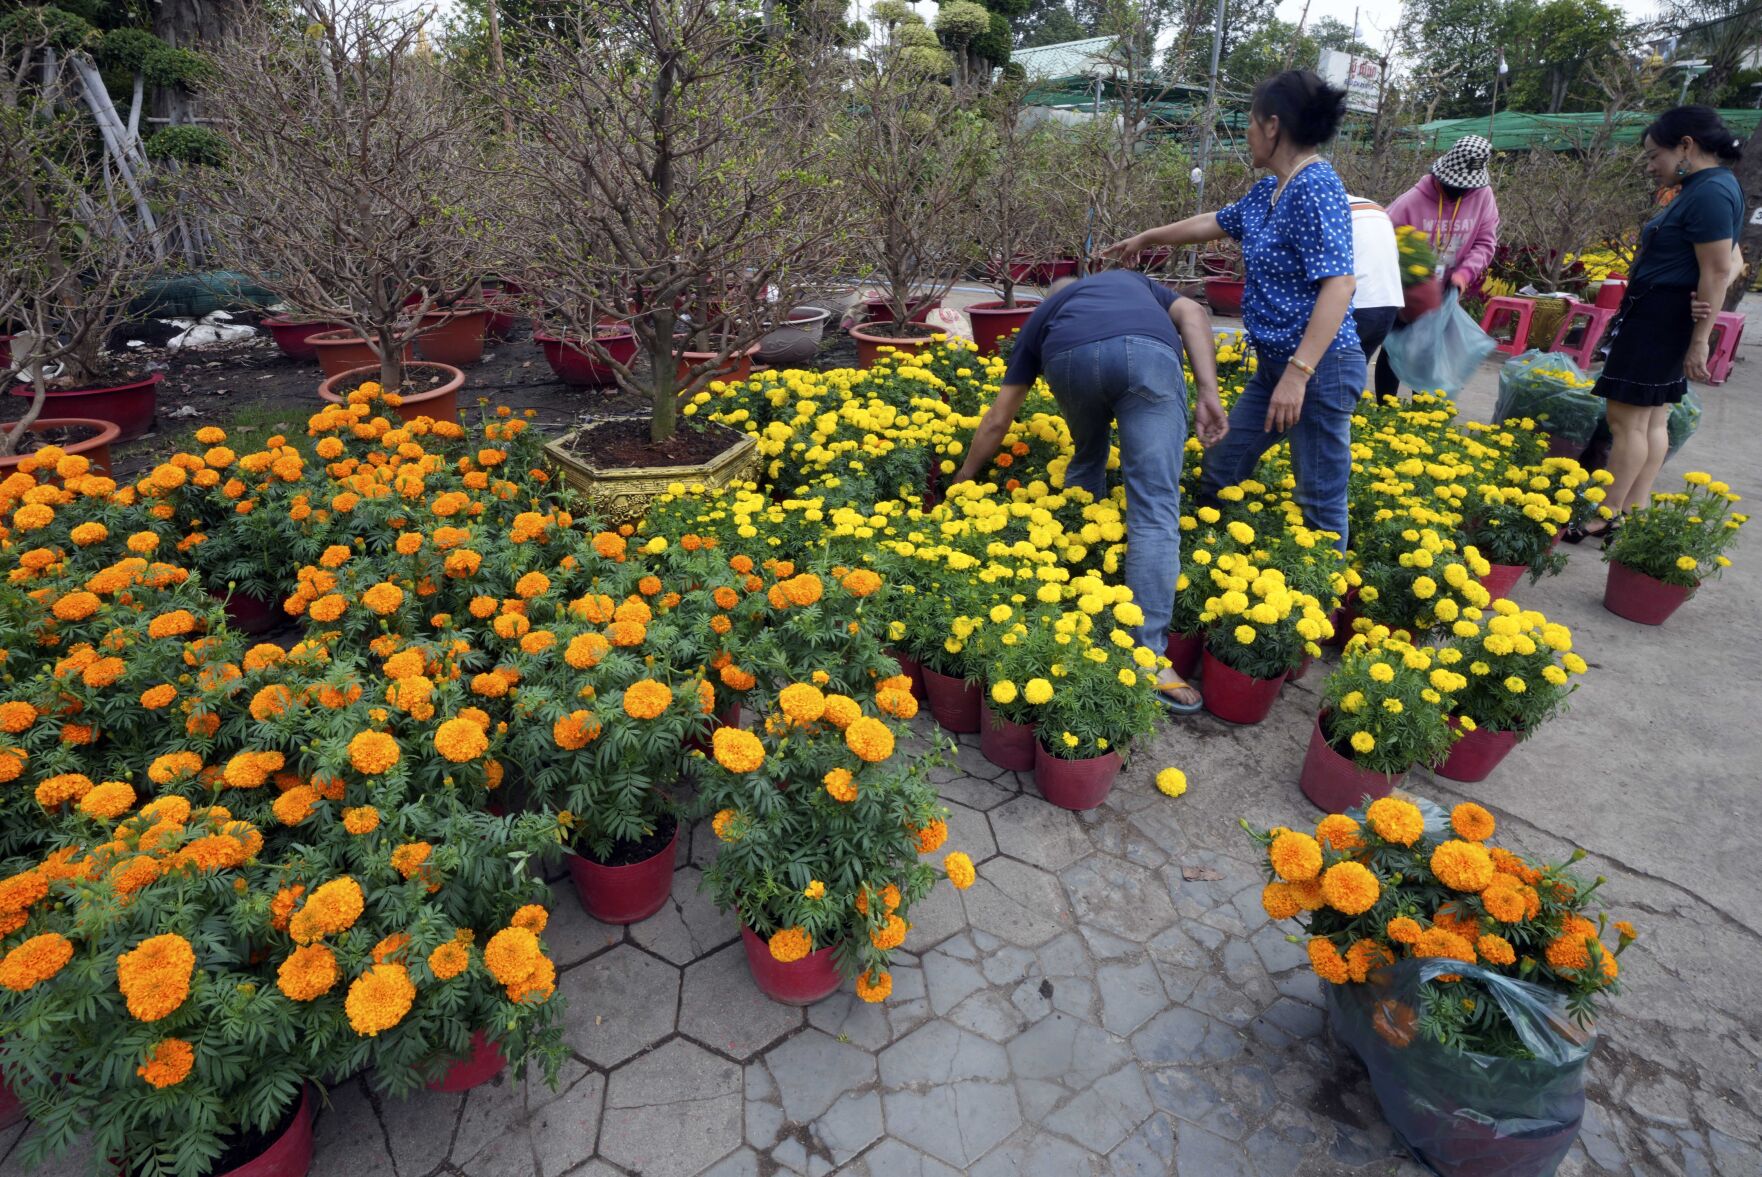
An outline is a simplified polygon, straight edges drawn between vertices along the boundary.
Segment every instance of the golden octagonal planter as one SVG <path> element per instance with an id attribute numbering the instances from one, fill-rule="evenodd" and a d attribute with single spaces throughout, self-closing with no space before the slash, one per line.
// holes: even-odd
<path id="1" fill-rule="evenodd" d="M 756 478 L 761 464 L 755 438 L 720 424 L 707 424 L 703 428 L 727 436 L 728 447 L 704 462 L 688 465 L 640 467 L 619 467 L 603 465 L 594 457 L 593 434 L 598 428 L 630 418 L 605 418 L 582 426 L 546 444 L 545 449 L 566 484 L 585 496 L 599 515 L 612 526 L 641 519 L 653 500 L 665 493 L 670 485 L 679 484 L 715 489 Z"/>

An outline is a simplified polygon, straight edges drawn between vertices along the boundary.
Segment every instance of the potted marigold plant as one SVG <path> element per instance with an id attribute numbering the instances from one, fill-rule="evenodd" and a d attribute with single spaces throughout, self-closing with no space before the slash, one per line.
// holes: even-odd
<path id="1" fill-rule="evenodd" d="M 1506 596 L 1527 572 L 1533 583 L 1564 568 L 1567 559 L 1554 549 L 1562 530 L 1590 516 L 1606 497 L 1602 486 L 1613 480 L 1606 470 L 1588 474 L 1569 459 L 1549 458 L 1534 466 L 1509 466 L 1498 475 L 1501 481 L 1478 486 L 1464 526 L 1465 539 L 1491 566 L 1482 582 L 1494 598 Z"/>
<path id="2" fill-rule="evenodd" d="M 1561 865 L 1537 864 L 1490 842 L 1496 828 L 1492 815 L 1476 804 L 1459 804 L 1450 813 L 1387 796 L 1356 812 L 1326 816 L 1310 833 L 1285 829 L 1249 832 L 1268 849 L 1268 880 L 1262 899 L 1269 917 L 1298 920 L 1307 936 L 1310 961 L 1324 983 L 1333 1032 L 1366 1066 L 1383 1113 L 1399 1139 L 1423 1164 L 1441 1173 L 1552 1172 L 1573 1143 L 1584 1109 L 1583 1066 L 1595 1045 L 1595 1023 L 1603 999 L 1620 991 L 1618 957 L 1637 936 L 1631 925 L 1595 913 L 1591 903 L 1603 880 L 1587 883 L 1568 869 L 1584 857 L 1582 849 Z"/>
<path id="3" fill-rule="evenodd" d="M 1442 660 L 1448 650 L 1461 654 L 1449 664 L 1467 677 L 1463 686 L 1454 693 L 1453 722 L 1462 732 L 1449 754 L 1436 768 L 1437 775 L 1463 782 L 1483 781 L 1519 741 L 1528 738 L 1540 725 L 1564 709 L 1568 697 L 1576 688 L 1569 678 L 1586 672 L 1586 661 L 1572 650 L 1572 635 L 1566 626 L 1550 622 L 1539 612 L 1521 610 L 1509 600 L 1494 601 L 1491 616 L 1460 620 L 1454 624 L 1452 641 L 1436 655 Z"/>
<path id="4" fill-rule="evenodd" d="M 1095 808 L 1105 800 L 1123 764 L 1123 755 L 1133 740 L 1152 731 L 1162 708 L 1155 698 L 1155 655 L 1135 644 L 1127 630 L 1142 613 L 1127 600 L 1089 612 L 1081 597 L 1077 608 L 1054 622 L 1054 638 L 1067 637 L 1069 642 L 1054 646 L 1055 656 L 1041 677 L 1029 678 L 1022 686 L 1022 698 L 1036 708 L 1035 781 L 1043 796 L 1055 805 L 1074 810 Z"/>
<path id="5" fill-rule="evenodd" d="M 1709 578 L 1718 576 L 1731 562 L 1723 553 L 1734 542 L 1748 515 L 1730 509 L 1739 499 L 1724 482 L 1715 481 L 1703 471 L 1687 473 L 1683 492 L 1654 494 L 1650 505 L 1619 518 L 1603 557 L 1610 564 L 1603 605 L 1617 615 L 1643 624 L 1660 625 Z"/>
<path id="6" fill-rule="evenodd" d="M 1428 511 L 1420 505 L 1407 512 L 1353 532 L 1352 540 L 1358 559 L 1354 569 L 1358 582 L 1353 607 L 1361 619 L 1423 635 L 1449 625 L 1468 607 L 1485 608 L 1492 596 L 1479 579 L 1489 573 L 1491 564 L 1470 546 L 1458 551 L 1453 536 L 1420 523 Z"/>
<path id="7" fill-rule="evenodd" d="M 999 603 L 990 616 L 995 624 L 984 632 L 988 667 L 988 682 L 980 710 L 980 748 L 983 755 L 997 766 L 1017 772 L 1032 771 L 1036 759 L 1038 707 L 1025 696 L 1024 684 L 1046 673 L 1060 647 L 1055 626 L 1057 615 L 1040 608 L 1018 615 L 1015 606 Z"/>
<path id="8" fill-rule="evenodd" d="M 1414 764 L 1438 764 L 1450 748 L 1452 733 L 1449 721 L 1453 696 L 1468 685 L 1463 651 L 1413 646 L 1400 635 L 1378 625 L 1348 641 L 1339 665 L 1325 681 L 1323 706 L 1316 719 L 1301 772 L 1299 786 L 1312 803 L 1329 812 L 1340 812 L 1364 799 L 1386 796 Z"/>
<path id="9" fill-rule="evenodd" d="M 1326 610 L 1316 598 L 1289 585 L 1281 569 L 1258 567 L 1246 555 L 1224 555 L 1215 560 L 1216 573 L 1228 586 L 1207 599 L 1199 620 L 1207 627 L 1202 666 L 1206 707 L 1212 714 L 1235 723 L 1258 723 L 1266 717 L 1287 675 L 1301 666 L 1305 658 L 1319 652 L 1318 642 L 1332 633 Z M 1239 520 L 1227 525 L 1248 538 L 1238 538 L 1239 544 L 1253 543 L 1254 531 Z"/>
<path id="10" fill-rule="evenodd" d="M 860 699 L 819 687 L 811 680 L 791 683 L 766 700 L 766 713 L 757 729 L 720 728 L 701 774 L 699 802 L 720 844 L 716 859 L 705 871 L 704 884 L 721 910 L 735 910 L 755 981 L 770 998 L 791 1004 L 807 1004 L 825 997 L 851 976 L 863 1001 L 880 1002 L 891 993 L 890 955 L 906 940 L 911 910 L 942 874 L 961 889 L 975 881 L 971 860 L 957 851 L 943 857 L 941 873 L 919 859 L 940 849 L 947 836 L 946 815 L 925 775 L 934 758 L 896 757 L 898 729 L 880 715 L 909 716 L 916 708 L 907 683 L 901 678 L 882 679 L 873 695 Z"/>

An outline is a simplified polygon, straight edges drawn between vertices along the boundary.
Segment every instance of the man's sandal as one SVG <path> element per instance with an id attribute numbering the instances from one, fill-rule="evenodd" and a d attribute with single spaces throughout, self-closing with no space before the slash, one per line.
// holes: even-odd
<path id="1" fill-rule="evenodd" d="M 1203 699 L 1190 703 L 1184 703 L 1175 698 L 1173 692 L 1184 690 L 1193 690 L 1197 694 L 1199 689 L 1177 678 L 1174 682 L 1158 684 L 1156 695 L 1158 701 L 1173 714 L 1179 716 L 1195 715 L 1203 710 Z"/>

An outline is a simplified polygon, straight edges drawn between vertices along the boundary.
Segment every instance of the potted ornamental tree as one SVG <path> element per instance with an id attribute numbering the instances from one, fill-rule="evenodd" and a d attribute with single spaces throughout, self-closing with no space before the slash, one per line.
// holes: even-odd
<path id="1" fill-rule="evenodd" d="M 758 343 L 795 304 L 797 291 L 833 271 L 840 241 L 823 115 L 837 71 L 829 40 L 808 23 L 786 24 L 772 37 L 755 37 L 749 9 L 726 0 L 596 0 L 573 12 L 565 26 L 533 47 L 515 110 L 522 129 L 513 157 L 517 194 L 502 272 L 517 278 L 532 300 L 534 315 L 561 329 L 564 344 L 585 354 L 649 410 L 642 416 L 603 420 L 566 435 L 549 448 L 565 475 L 604 509 L 628 518 L 669 482 L 717 484 L 748 473 L 754 453 L 750 441 L 722 427 L 680 421 L 680 405 L 714 380 L 744 376 Z M 629 332 L 635 347 L 620 349 L 610 341 Z"/>
<path id="2" fill-rule="evenodd" d="M 264 17 L 246 21 L 220 51 L 206 99 L 229 115 L 220 125 L 228 145 L 222 166 L 207 169 L 191 194 L 208 211 L 221 255 L 314 320 L 344 324 L 348 330 L 310 336 L 327 376 L 319 395 L 334 402 L 367 380 L 402 398 L 403 416 L 453 417 L 463 376 L 456 365 L 482 353 L 483 309 L 453 314 L 448 307 L 480 283 L 491 235 L 492 187 L 479 181 L 494 120 L 425 44 L 425 13 L 395 12 L 369 0 L 304 0 L 295 24 Z M 412 363 L 413 345 L 434 358 Z"/>
<path id="3" fill-rule="evenodd" d="M 1002 342 L 1023 326 L 1039 300 L 1018 298 L 1017 289 L 1023 279 L 1037 276 L 1024 267 L 1024 259 L 1036 259 L 1055 249 L 1062 228 L 1050 217 L 1054 206 L 1051 171 L 1055 158 L 1052 141 L 1057 132 L 1050 123 L 1029 124 L 1024 117 L 1026 81 L 1008 78 L 993 89 L 988 97 L 986 182 L 979 186 L 975 201 L 979 212 L 973 223 L 987 280 L 998 290 L 999 300 L 970 304 L 966 309 L 972 323 L 974 340 L 982 354 L 996 354 Z"/>
<path id="4" fill-rule="evenodd" d="M 108 346 L 153 259 L 158 230 L 93 156 L 90 125 L 78 113 L 61 75 L 49 67 L 71 34 L 65 24 L 24 9 L 0 22 L 0 60 L 12 78 L 41 74 L 50 84 L 8 86 L 0 99 L 0 255 L 0 323 L 7 324 L 8 339 L 0 348 L 0 383 L 21 415 L 0 433 L 0 462 L 7 466 L 39 444 L 53 443 L 108 465 L 108 444 L 143 435 L 153 422 L 160 372 L 142 373 Z"/>

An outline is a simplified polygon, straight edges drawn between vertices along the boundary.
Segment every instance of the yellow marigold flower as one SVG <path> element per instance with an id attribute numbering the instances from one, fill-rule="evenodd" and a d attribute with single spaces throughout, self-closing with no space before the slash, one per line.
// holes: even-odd
<path id="1" fill-rule="evenodd" d="M 1179 768 L 1171 766 L 1161 770 L 1156 774 L 1155 781 L 1156 786 L 1161 793 L 1172 798 L 1181 796 L 1187 791 L 1188 783 L 1185 773 Z"/>
<path id="2" fill-rule="evenodd" d="M 952 852 L 945 857 L 943 865 L 946 876 L 952 885 L 958 890 L 964 890 L 972 886 L 976 879 L 976 872 L 969 856 L 961 852 Z"/>
<path id="3" fill-rule="evenodd" d="M 868 1003 L 878 1003 L 886 1000 L 892 991 L 893 981 L 890 972 L 884 971 L 869 970 L 860 975 L 856 981 L 856 992 L 860 999 Z"/>
<path id="4" fill-rule="evenodd" d="M 13 991 L 25 991 L 56 976 L 73 957 L 74 945 L 62 934 L 51 932 L 37 935 L 25 940 L 0 958 L 0 986 Z M 25 914 L 18 910 L 18 918 L 23 919 Z M 9 913 L 0 913 L 1 920 Z"/>
<path id="5" fill-rule="evenodd" d="M 1424 835 L 1424 818 L 1418 808 L 1409 802 L 1393 797 L 1384 797 L 1372 802 L 1366 813 L 1367 822 L 1379 838 L 1401 845 L 1411 846 Z"/>
<path id="6" fill-rule="evenodd" d="M 870 941 L 877 950 L 886 951 L 899 947 L 903 943 L 909 928 L 904 919 L 894 914 L 889 914 L 883 927 L 871 930 Z"/>
<path id="7" fill-rule="evenodd" d="M 780 708 L 790 721 L 801 727 L 817 721 L 824 715 L 826 707 L 826 697 L 816 686 L 802 683 L 794 683 L 784 687 L 780 692 L 778 700 Z"/>
<path id="8" fill-rule="evenodd" d="M 732 827 L 738 816 L 737 811 L 730 809 L 724 809 L 717 812 L 712 819 L 712 830 L 718 839 L 725 842 L 737 840 L 730 832 Z"/>
<path id="9" fill-rule="evenodd" d="M 429 954 L 428 965 L 437 980 L 448 980 L 462 973 L 470 965 L 469 949 L 465 944 L 455 939 L 439 946 Z"/>
<path id="10" fill-rule="evenodd" d="M 301 1002 L 311 1001 L 329 992 L 339 981 L 341 975 L 333 952 L 321 943 L 297 947 L 278 969 L 277 986 L 290 1000 Z"/>
<path id="11" fill-rule="evenodd" d="M 1018 696 L 1018 687 L 1010 680 L 1001 680 L 991 685 L 990 694 L 992 701 L 1000 705 L 1007 705 L 1014 702 Z"/>
<path id="12" fill-rule="evenodd" d="M 1358 862 L 1348 861 L 1330 866 L 1321 876 L 1322 894 L 1328 905 L 1348 916 L 1361 914 L 1375 905 L 1380 896 L 1380 883 L 1374 873 Z"/>
<path id="13" fill-rule="evenodd" d="M 156 1043 L 147 1061 L 136 1069 L 136 1074 L 152 1086 L 161 1089 L 179 1084 L 186 1078 L 193 1066 L 194 1050 L 190 1043 L 182 1039 L 168 1038 Z"/>
<path id="14" fill-rule="evenodd" d="M 880 720 L 867 716 L 854 719 L 845 730 L 845 740 L 847 747 L 861 759 L 870 763 L 876 763 L 886 760 L 893 754 L 895 743 L 894 733 Z"/>
<path id="15" fill-rule="evenodd" d="M 358 1035 L 372 1037 L 399 1024 L 408 1013 L 416 998 L 416 989 L 405 966 L 394 964 L 375 964 L 352 983 L 345 998 L 345 1009 L 351 1025 Z"/>
<path id="16" fill-rule="evenodd" d="M 1053 697 L 1053 686 L 1047 679 L 1035 677 L 1027 681 L 1023 689 L 1023 697 L 1027 703 L 1037 706 L 1046 704 Z"/>
<path id="17" fill-rule="evenodd" d="M 804 897 L 810 900 L 818 900 L 824 898 L 826 891 L 825 884 L 819 880 L 811 880 L 803 892 Z"/>
<path id="18" fill-rule="evenodd" d="M 838 767 L 827 772 L 822 781 L 829 795 L 839 802 L 846 803 L 854 802 L 859 794 L 849 769 Z"/>
<path id="19" fill-rule="evenodd" d="M 1288 882 L 1301 882 L 1317 878 L 1322 866 L 1322 850 L 1315 838 L 1299 832 L 1286 830 L 1275 837 L 1268 848 L 1269 861 L 1278 875 Z"/>
<path id="20" fill-rule="evenodd" d="M 1368 754 L 1376 748 L 1376 738 L 1368 732 L 1360 731 L 1352 734 L 1350 738 L 1350 745 L 1355 752 L 1361 754 Z M 1386 699 L 1385 703 L 1398 701 Z"/>
<path id="21" fill-rule="evenodd" d="M 804 928 L 798 926 L 780 929 L 770 937 L 768 944 L 770 955 L 776 960 L 782 963 L 791 963 L 803 959 L 813 951 L 812 939 Z"/>
<path id="22" fill-rule="evenodd" d="M 1431 872 L 1446 886 L 1458 891 L 1477 893 L 1484 891 L 1492 883 L 1495 872 L 1493 860 L 1486 848 L 1477 843 L 1453 839 L 1442 843 L 1433 850 L 1430 860 Z"/>
<path id="23" fill-rule="evenodd" d="M 1459 837 L 1472 842 L 1484 842 L 1494 834 L 1495 820 L 1488 810 L 1474 803 L 1460 803 L 1451 810 L 1451 822 L 1453 830 Z"/>
<path id="24" fill-rule="evenodd" d="M 188 997 L 196 959 L 190 942 L 178 935 L 169 933 L 155 936 L 143 941 L 134 949 L 119 955 L 117 962 L 117 980 L 130 1014 L 138 1020 L 145 1022 L 157 1021 L 177 1010 Z"/>
<path id="25" fill-rule="evenodd" d="M 1335 945 L 1327 939 L 1318 937 L 1309 940 L 1307 948 L 1313 970 L 1323 980 L 1333 984 L 1346 984 L 1350 979 L 1350 970 Z"/>
<path id="26" fill-rule="evenodd" d="M 760 740 L 752 733 L 743 729 L 724 726 L 716 729 L 712 737 L 712 746 L 714 757 L 723 768 L 732 773 L 748 773 L 756 771 L 765 761 L 765 749 Z"/>

